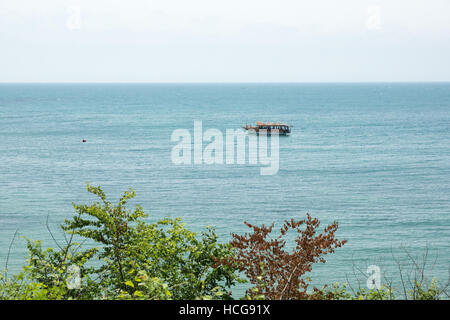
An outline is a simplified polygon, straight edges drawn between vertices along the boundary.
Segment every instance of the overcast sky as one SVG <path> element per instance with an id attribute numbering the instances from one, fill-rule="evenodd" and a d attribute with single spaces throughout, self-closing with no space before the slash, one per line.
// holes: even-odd
<path id="1" fill-rule="evenodd" d="M 235 0 L 32 0 L 0 0 L 0 82 L 347 82 L 370 81 L 450 81 L 450 0 L 444 0 Z"/>

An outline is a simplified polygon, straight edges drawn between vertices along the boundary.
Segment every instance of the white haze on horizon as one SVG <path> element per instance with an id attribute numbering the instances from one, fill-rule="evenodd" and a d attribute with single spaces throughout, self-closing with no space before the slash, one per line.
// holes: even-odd
<path id="1" fill-rule="evenodd" d="M 288 0 L 194 0 L 190 1 L 172 0 L 130 0 L 126 1 L 108 0 L 40 0 L 0 0 L 0 82 L 341 82 L 376 81 L 450 81 L 450 0 L 396 0 L 345 0 L 341 1 L 323 0 L 310 1 Z"/>

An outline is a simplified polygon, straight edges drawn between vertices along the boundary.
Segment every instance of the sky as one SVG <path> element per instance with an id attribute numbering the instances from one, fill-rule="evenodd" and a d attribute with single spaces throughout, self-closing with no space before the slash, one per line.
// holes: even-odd
<path id="1" fill-rule="evenodd" d="M 450 0 L 230 0 L 0 0 L 0 82 L 361 82 L 450 81 Z"/>

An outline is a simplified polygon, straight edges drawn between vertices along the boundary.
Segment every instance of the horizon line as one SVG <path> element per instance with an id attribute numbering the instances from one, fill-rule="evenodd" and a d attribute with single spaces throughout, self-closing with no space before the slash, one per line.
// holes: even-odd
<path id="1" fill-rule="evenodd" d="M 24 81 L 18 81 L 6 82 L 0 81 L 0 85 L 7 84 L 384 84 L 409 84 L 432 83 L 450 83 L 450 80 L 438 81 L 430 81 L 424 80 L 426 81 L 272 81 L 241 81 L 243 82 L 235 81 L 226 81 L 222 82 L 218 81 L 182 81 L 178 82 L 166 81 L 157 82 L 149 81 L 127 81 L 121 82 L 109 81 L 96 81 L 92 82 L 86 81 L 50 81 L 46 82 Z"/>

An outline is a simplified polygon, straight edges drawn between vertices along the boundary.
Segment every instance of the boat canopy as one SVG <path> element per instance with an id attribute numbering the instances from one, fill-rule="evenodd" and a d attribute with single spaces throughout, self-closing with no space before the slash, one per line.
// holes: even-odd
<path id="1" fill-rule="evenodd" d="M 258 121 L 257 124 L 259 126 L 284 126 L 289 127 L 289 125 L 288 124 L 278 123 L 264 123 L 260 121 Z"/>

